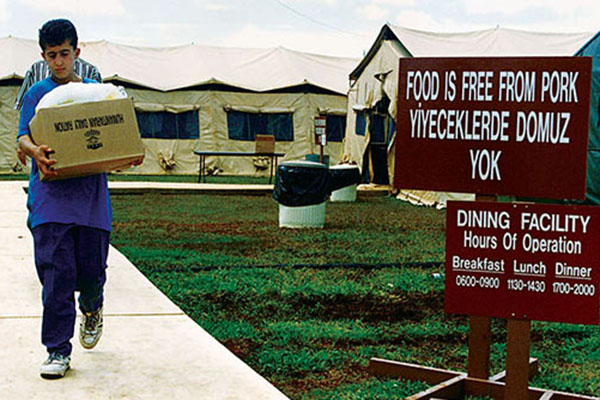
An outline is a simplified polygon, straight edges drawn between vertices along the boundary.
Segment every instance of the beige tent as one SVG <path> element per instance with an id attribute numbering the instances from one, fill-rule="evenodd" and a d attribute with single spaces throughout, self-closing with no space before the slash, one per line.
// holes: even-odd
<path id="1" fill-rule="evenodd" d="M 364 58 L 350 74 L 351 87 L 348 93 L 348 107 L 344 153 L 344 158 L 356 162 L 363 170 L 365 176 L 367 170 L 370 181 L 376 183 L 392 183 L 394 174 L 394 140 L 395 126 L 393 122 L 396 115 L 399 59 L 403 57 L 459 57 L 482 56 L 565 56 L 572 55 L 593 36 L 594 32 L 565 34 L 561 33 L 540 33 L 500 28 L 462 33 L 438 33 L 418 31 L 390 25 L 384 25 L 374 43 Z M 402 190 L 398 197 L 420 204 L 444 206 L 447 198 L 458 199 L 472 198 L 472 195 Z"/>
<path id="2" fill-rule="evenodd" d="M 296 159 L 319 151 L 313 140 L 313 118 L 319 115 L 327 116 L 341 128 L 345 122 L 348 75 L 360 60 L 303 53 L 282 48 L 258 49 L 226 48 L 196 45 L 156 48 L 127 46 L 103 41 L 80 43 L 82 57 L 99 68 L 105 82 L 123 85 L 134 100 L 147 152 L 146 162 L 128 172 L 147 173 L 197 173 L 199 160 L 193 153 L 193 149 L 227 151 L 253 151 L 255 134 L 275 134 L 275 151 L 285 153 L 285 159 Z M 40 51 L 36 41 L 9 37 L 0 39 L 0 51 L 4 56 L 0 64 L 0 172 L 5 173 L 19 169 L 14 152 L 18 115 L 12 108 L 18 88 L 25 72 L 34 61 L 38 60 Z M 212 158 L 207 159 L 207 168 L 221 170 L 227 174 L 265 174 L 264 163 L 250 158 Z M 341 158 L 343 130 L 327 146 L 325 151 L 334 163 Z"/>

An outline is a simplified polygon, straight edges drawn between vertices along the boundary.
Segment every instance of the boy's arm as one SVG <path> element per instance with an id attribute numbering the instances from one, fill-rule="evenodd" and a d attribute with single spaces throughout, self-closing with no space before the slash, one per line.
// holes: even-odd
<path id="1" fill-rule="evenodd" d="M 23 135 L 18 138 L 19 149 L 24 153 L 35 161 L 39 170 L 47 177 L 53 177 L 58 175 L 58 173 L 52 169 L 52 165 L 56 163 L 56 160 L 49 158 L 49 155 L 53 153 L 52 149 L 45 145 L 36 145 L 31 139 L 30 135 Z"/>
<path id="2" fill-rule="evenodd" d="M 21 111 L 19 129 L 17 136 L 19 149 L 26 155 L 30 157 L 35 161 L 38 168 L 45 176 L 53 177 L 58 175 L 57 171 L 52 170 L 52 165 L 57 162 L 48 157 L 54 151 L 46 145 L 42 144 L 38 145 L 32 139 L 30 135 L 29 124 L 35 113 L 35 107 L 39 101 L 40 96 L 29 90 L 25 94 Z"/>

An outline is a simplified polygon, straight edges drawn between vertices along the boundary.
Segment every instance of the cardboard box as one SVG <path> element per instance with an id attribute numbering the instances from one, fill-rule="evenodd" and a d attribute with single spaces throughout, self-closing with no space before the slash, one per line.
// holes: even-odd
<path id="1" fill-rule="evenodd" d="M 50 156 L 58 161 L 52 167 L 58 172 L 58 176 L 50 179 L 63 179 L 106 172 L 127 167 L 130 163 L 141 158 L 144 154 L 143 144 L 140 137 L 132 99 L 131 98 L 81 103 L 65 106 L 40 109 L 29 124 L 33 141 L 37 144 L 46 144 L 56 152 Z M 42 181 L 51 180 L 41 176 Z"/>
<path id="2" fill-rule="evenodd" d="M 274 153 L 275 141 L 273 135 L 265 135 L 257 134 L 255 138 L 255 153 Z"/>

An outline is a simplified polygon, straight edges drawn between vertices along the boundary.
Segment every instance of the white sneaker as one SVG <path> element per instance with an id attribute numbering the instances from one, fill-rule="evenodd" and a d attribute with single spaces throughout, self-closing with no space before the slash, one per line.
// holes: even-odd
<path id="1" fill-rule="evenodd" d="M 64 377 L 65 373 L 70 367 L 70 356 L 64 356 L 58 353 L 51 353 L 41 366 L 40 369 L 40 374 L 42 378 L 49 379 L 56 379 Z"/>
<path id="2" fill-rule="evenodd" d="M 81 318 L 79 334 L 79 340 L 82 346 L 86 349 L 91 349 L 95 347 L 101 337 L 103 328 L 103 308 L 101 307 L 97 311 L 89 313 L 84 313 Z"/>

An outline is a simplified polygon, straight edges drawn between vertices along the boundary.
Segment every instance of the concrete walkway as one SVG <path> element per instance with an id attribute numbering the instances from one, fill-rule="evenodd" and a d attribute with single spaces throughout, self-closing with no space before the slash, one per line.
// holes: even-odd
<path id="1" fill-rule="evenodd" d="M 39 378 L 39 366 L 47 355 L 40 341 L 41 313 L 41 289 L 33 263 L 32 239 L 25 225 L 27 216 L 25 207 L 26 195 L 23 190 L 24 182 L 0 181 L 0 399 L 192 399 L 287 399 L 284 395 L 230 352 L 187 316 L 158 290 L 117 250 L 111 247 L 108 264 L 105 308 L 104 337 L 93 351 L 84 351 L 74 337 L 71 369 L 64 379 L 49 381 Z"/>

